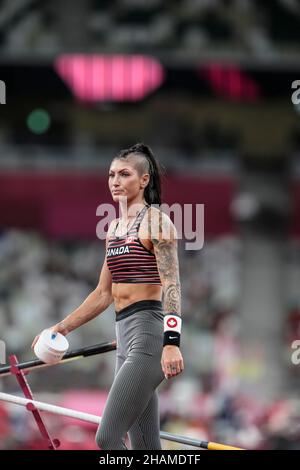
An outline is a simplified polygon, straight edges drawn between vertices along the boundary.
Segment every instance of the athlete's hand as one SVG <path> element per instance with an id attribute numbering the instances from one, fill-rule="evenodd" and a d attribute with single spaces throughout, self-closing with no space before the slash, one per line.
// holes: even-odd
<path id="1" fill-rule="evenodd" d="M 65 336 L 68 334 L 68 331 L 65 326 L 62 322 L 59 323 L 49 328 L 53 333 L 57 333 L 58 332 Z M 31 346 L 31 349 L 34 349 L 34 347 L 39 338 L 41 333 L 39 335 L 35 336 Z"/>
<path id="2" fill-rule="evenodd" d="M 178 346 L 170 345 L 164 345 L 163 349 L 161 361 L 161 365 L 166 379 L 171 378 L 181 373 L 184 369 L 184 364 L 181 352 Z"/>

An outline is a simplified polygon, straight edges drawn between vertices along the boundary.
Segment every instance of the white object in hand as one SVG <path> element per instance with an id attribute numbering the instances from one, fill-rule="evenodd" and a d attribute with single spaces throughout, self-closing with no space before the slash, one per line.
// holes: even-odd
<path id="1" fill-rule="evenodd" d="M 45 329 L 41 334 L 39 338 L 34 347 L 34 351 L 37 357 L 45 363 L 50 364 L 54 364 L 60 361 L 66 352 L 69 346 L 67 339 L 62 334 L 58 333 L 54 333 L 49 329 Z"/>

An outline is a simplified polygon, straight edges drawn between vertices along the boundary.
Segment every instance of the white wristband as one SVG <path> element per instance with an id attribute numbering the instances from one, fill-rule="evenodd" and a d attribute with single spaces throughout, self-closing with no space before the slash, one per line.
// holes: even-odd
<path id="1" fill-rule="evenodd" d="M 182 320 L 180 316 L 176 314 L 168 314 L 164 316 L 164 332 L 169 331 L 177 332 L 177 333 L 181 334 L 181 330 Z"/>

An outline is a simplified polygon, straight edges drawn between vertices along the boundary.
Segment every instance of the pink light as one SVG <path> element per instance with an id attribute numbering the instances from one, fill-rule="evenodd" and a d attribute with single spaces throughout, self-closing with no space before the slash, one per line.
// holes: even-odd
<path id="1" fill-rule="evenodd" d="M 224 65 L 217 63 L 210 63 L 209 65 L 204 67 L 201 65 L 198 70 L 200 76 L 204 76 L 210 84 L 212 89 L 216 94 L 218 96 L 231 99 L 237 101 L 253 101 L 259 98 L 261 94 L 259 85 L 245 72 L 241 69 L 234 65 Z"/>
<path id="2" fill-rule="evenodd" d="M 165 73 L 163 68 L 157 60 L 150 57 L 133 55 L 131 56 L 115 55 L 111 56 L 75 54 L 73 55 L 62 55 L 55 60 L 54 66 L 57 73 L 71 89 L 73 93 L 79 100 L 87 102 L 116 101 L 135 101 L 140 100 L 162 85 L 165 78 Z"/>
<path id="3" fill-rule="evenodd" d="M 240 71 L 240 70 L 235 67 L 230 67 L 228 71 L 229 79 L 228 88 L 229 86 L 229 93 L 232 99 L 237 101 L 241 99 L 242 98 L 243 88 L 242 89 L 243 83 L 242 75 Z"/>
<path id="4" fill-rule="evenodd" d="M 124 72 L 125 66 L 124 57 L 120 56 L 118 57 L 113 58 L 112 63 L 112 86 L 113 94 L 116 100 L 121 101 L 122 101 L 126 98 L 124 86 Z"/>

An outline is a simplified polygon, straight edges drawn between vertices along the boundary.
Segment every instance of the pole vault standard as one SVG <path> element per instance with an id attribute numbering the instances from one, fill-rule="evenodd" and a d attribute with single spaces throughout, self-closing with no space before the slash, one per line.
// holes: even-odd
<path id="1" fill-rule="evenodd" d="M 46 411 L 50 413 L 73 418 L 83 421 L 93 423 L 99 425 L 101 422 L 101 417 L 94 415 L 46 403 L 28 399 L 0 392 L 0 401 L 12 403 L 26 407 L 30 411 L 37 409 L 41 411 Z M 174 435 L 166 432 L 160 432 L 160 438 L 196 447 L 198 447 L 210 450 L 243 450 L 243 449 L 212 442 L 205 441 L 201 441 L 187 437 Z"/>
<path id="2" fill-rule="evenodd" d="M 94 415 L 41 402 L 35 401 L 25 375 L 31 371 L 37 369 L 45 368 L 51 366 L 61 364 L 110 351 L 115 350 L 117 345 L 115 340 L 87 347 L 73 350 L 65 354 L 61 361 L 55 364 L 46 364 L 39 360 L 35 360 L 19 363 L 15 355 L 10 356 L 10 366 L 0 367 L 0 378 L 11 375 L 15 376 L 26 398 L 16 396 L 4 393 L 0 393 L 0 401 L 13 403 L 18 405 L 25 406 L 27 410 L 32 412 L 36 422 L 43 437 L 47 442 L 49 448 L 55 450 L 60 444 L 57 439 L 52 439 L 42 418 L 39 411 L 46 411 L 51 413 L 69 417 L 97 424 L 101 423 L 101 417 Z M 174 435 L 166 432 L 160 431 L 160 438 L 209 450 L 243 450 L 243 449 L 209 441 L 201 441 L 187 437 Z"/>

